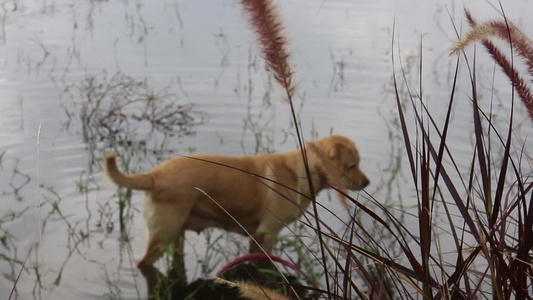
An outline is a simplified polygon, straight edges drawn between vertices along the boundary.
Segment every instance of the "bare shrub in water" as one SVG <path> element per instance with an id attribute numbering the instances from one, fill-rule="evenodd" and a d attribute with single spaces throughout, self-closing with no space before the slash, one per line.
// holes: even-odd
<path id="1" fill-rule="evenodd" d="M 117 148 L 118 145 L 134 147 L 136 151 L 156 150 L 146 144 L 152 134 L 156 132 L 168 137 L 183 134 L 193 134 L 195 126 L 205 122 L 206 118 L 205 114 L 194 110 L 194 104 L 181 101 L 179 97 L 165 88 L 155 92 L 150 88 L 145 80 L 139 80 L 119 72 L 108 78 L 107 73 L 103 73 L 87 76 L 85 80 L 71 88 L 78 93 L 70 96 L 71 101 L 64 104 L 64 109 L 70 120 L 66 123 L 67 128 L 73 119 L 79 118 L 81 122 L 83 141 L 91 146 L 101 141 L 107 142 L 106 147 Z"/>

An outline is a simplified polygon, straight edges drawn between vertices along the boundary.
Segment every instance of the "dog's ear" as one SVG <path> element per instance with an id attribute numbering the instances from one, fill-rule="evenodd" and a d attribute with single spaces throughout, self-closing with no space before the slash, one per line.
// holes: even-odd
<path id="1" fill-rule="evenodd" d="M 328 150 L 328 157 L 331 163 L 332 163 L 335 165 L 340 160 L 340 156 L 342 156 L 342 152 L 344 147 L 344 145 L 340 143 L 334 143 Z"/>
<path id="2" fill-rule="evenodd" d="M 337 164 L 339 160 L 339 155 L 341 155 L 342 149 L 344 146 L 340 143 L 336 143 L 332 145 L 327 149 L 320 148 L 314 143 L 308 143 L 308 146 L 317 158 L 317 162 L 320 167 L 323 171 L 328 180 L 329 185 L 336 188 L 339 192 L 339 199 L 345 208 L 349 210 L 349 205 L 348 201 L 344 195 L 346 193 L 346 189 L 342 182 L 342 180 L 339 173 Z"/>

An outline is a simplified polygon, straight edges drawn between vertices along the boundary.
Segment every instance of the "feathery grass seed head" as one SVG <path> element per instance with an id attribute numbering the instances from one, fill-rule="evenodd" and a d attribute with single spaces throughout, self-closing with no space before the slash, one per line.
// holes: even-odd
<path id="1" fill-rule="evenodd" d="M 295 90 L 292 77 L 293 73 L 288 61 L 289 57 L 287 50 L 287 40 L 282 33 L 283 29 L 282 23 L 276 8 L 271 0 L 241 0 L 241 3 L 248 14 L 251 23 L 255 30 L 261 47 L 261 51 L 269 69 L 271 70 L 276 81 L 286 90 L 288 103 L 292 100 Z"/>

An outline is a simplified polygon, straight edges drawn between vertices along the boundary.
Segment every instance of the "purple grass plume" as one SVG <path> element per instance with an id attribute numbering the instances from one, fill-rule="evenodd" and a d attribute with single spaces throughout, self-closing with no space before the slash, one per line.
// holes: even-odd
<path id="1" fill-rule="evenodd" d="M 531 119 L 533 120 L 533 95 L 529 86 L 510 60 L 489 38 L 498 38 L 509 43 L 524 60 L 528 67 L 529 76 L 533 77 L 533 41 L 514 25 L 506 20 L 502 21 L 490 21 L 480 24 L 475 21 L 468 10 L 464 9 L 468 21 L 472 28 L 461 40 L 456 43 L 450 54 L 458 54 L 473 42 L 480 41 L 490 54 L 495 61 L 499 64 L 503 71 L 509 78 L 511 82 L 515 87 L 520 98 L 523 102 L 527 109 Z"/>
<path id="2" fill-rule="evenodd" d="M 261 46 L 261 50 L 268 67 L 273 74 L 275 79 L 286 91 L 286 100 L 291 103 L 295 90 L 295 88 L 292 77 L 293 73 L 288 61 L 289 55 L 287 51 L 287 40 L 283 34 L 283 25 L 276 8 L 271 0 L 241 0 L 242 5 L 248 14 L 249 19 L 257 35 L 258 40 Z"/>

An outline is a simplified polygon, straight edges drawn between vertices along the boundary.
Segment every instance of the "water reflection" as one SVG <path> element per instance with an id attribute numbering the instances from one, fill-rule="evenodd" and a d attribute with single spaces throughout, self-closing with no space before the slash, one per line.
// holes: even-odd
<path id="1" fill-rule="evenodd" d="M 0 270 L 10 279 L 0 284 L 0 291 L 10 290 L 16 285 L 19 299 L 49 297 L 80 298 L 79 290 L 85 297 L 145 298 L 145 285 L 138 280 L 134 262 L 144 246 L 144 225 L 139 210 L 142 196 L 115 189 L 103 181 L 98 162 L 106 151 L 113 149 L 124 155 L 123 161 L 131 171 L 145 170 L 167 157 L 195 152 L 213 152 L 238 155 L 292 149 L 291 132 L 293 127 L 256 49 L 239 7 L 233 2 L 194 1 L 182 0 L 157 2 L 137 1 L 4 1 L 0 10 L 0 38 L 3 55 L 0 59 L 0 126 L 5 129 L 0 132 L 5 148 L 0 148 L 0 197 L 5 203 L 0 214 Z M 397 111 L 391 109 L 390 54 L 391 27 L 395 18 L 399 30 L 405 80 L 415 87 L 419 78 L 417 66 L 422 35 L 427 94 L 437 102 L 447 98 L 450 64 L 447 59 L 449 40 L 454 35 L 443 3 L 404 1 L 283 1 L 293 46 L 299 88 L 298 113 L 307 138 L 322 137 L 332 132 L 349 135 L 355 139 L 375 185 L 371 193 L 396 211 L 413 207 L 409 200 L 414 192 L 406 187 L 404 144 L 398 129 Z M 209 276 L 219 263 L 245 250 L 233 250 L 243 243 L 230 237 L 193 237 L 197 247 L 187 251 L 200 276 Z M 469 128 L 467 102 L 453 113 L 454 123 L 462 133 Z M 513 19 L 525 18 L 527 4 L 510 1 L 508 12 Z M 468 155 L 469 138 L 458 134 L 452 148 Z M 398 250 L 390 238 L 372 224 L 367 224 L 394 251 Z M 483 1 L 469 1 L 481 14 L 495 15 Z M 345 212 L 323 198 L 323 203 L 342 219 Z M 488 63 L 480 73 L 493 74 L 493 65 Z M 406 100 L 412 91 L 399 90 Z M 42 136 L 36 137 L 37 128 L 43 128 Z M 524 19 L 524 27 L 530 28 L 529 19 Z M 414 20 L 419 24 L 414 30 L 410 25 Z M 222 252 L 230 247 L 235 253 Z"/>

